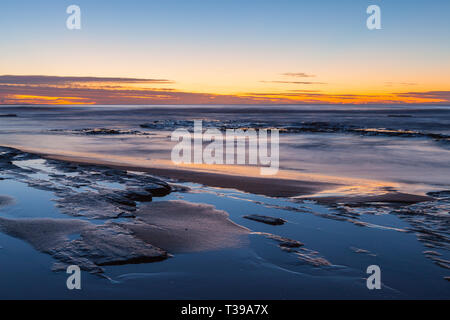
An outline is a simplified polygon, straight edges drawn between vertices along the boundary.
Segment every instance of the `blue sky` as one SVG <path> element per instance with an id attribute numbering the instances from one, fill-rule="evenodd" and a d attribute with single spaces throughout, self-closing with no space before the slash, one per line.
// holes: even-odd
<path id="1" fill-rule="evenodd" d="M 381 92 L 383 83 L 420 83 L 420 90 L 448 90 L 449 80 L 440 73 L 450 71 L 450 0 L 417 1 L 343 0 L 303 1 L 299 0 L 257 1 L 172 0 L 156 1 L 129 0 L 125 1 L 83 0 L 61 1 L 2 0 L 0 6 L 0 74 L 29 75 L 131 77 L 171 79 L 177 83 L 176 89 L 180 90 L 235 94 L 245 91 L 284 90 L 288 88 L 262 86 L 260 81 L 283 80 L 276 77 L 285 72 L 302 72 L 317 75 L 317 82 L 329 82 L 328 93 L 372 93 Z M 382 30 L 369 31 L 366 27 L 366 8 L 373 4 L 380 5 L 382 14 Z M 66 8 L 73 4 L 79 5 L 82 13 L 82 30 L 70 31 L 66 29 Z M 366 78 L 374 78 L 373 86 Z M 355 85 L 351 85 L 351 79 L 355 79 Z"/>

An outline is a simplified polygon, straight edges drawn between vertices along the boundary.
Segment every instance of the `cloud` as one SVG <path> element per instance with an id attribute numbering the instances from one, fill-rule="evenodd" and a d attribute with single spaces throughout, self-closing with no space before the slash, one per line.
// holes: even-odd
<path id="1" fill-rule="evenodd" d="M 396 93 L 396 95 L 400 97 L 411 98 L 427 99 L 436 100 L 441 100 L 439 101 L 434 101 L 437 102 L 450 103 L 450 91 L 428 91 L 424 92 L 412 92 Z"/>
<path id="2" fill-rule="evenodd" d="M 315 77 L 315 75 L 310 75 L 303 72 L 289 72 L 281 74 L 284 76 L 291 77 L 302 78 Z"/>
<path id="3" fill-rule="evenodd" d="M 196 93 L 171 90 L 147 88 L 142 88 L 132 89 L 124 87 L 117 88 L 103 87 L 99 87 L 55 86 L 12 84 L 0 84 L 0 104 L 108 104 L 242 104 L 253 103 L 253 99 L 249 98 L 230 95 L 222 95 L 203 93 Z"/>
<path id="4" fill-rule="evenodd" d="M 286 90 L 282 91 L 237 93 L 228 95 L 211 93 L 188 92 L 170 88 L 149 88 L 147 84 L 161 85 L 166 84 L 165 80 L 157 79 L 113 78 L 81 77 L 22 76 L 21 76 L 0 76 L 0 104 L 119 104 L 129 105 L 144 104 L 248 104 L 360 104 L 402 104 L 413 103 L 436 104 L 450 104 L 450 91 L 405 92 L 401 93 L 369 94 L 357 94 L 345 93 L 333 94 L 315 90 Z M 129 86 L 128 83 L 141 83 L 146 85 L 141 86 L 137 85 Z M 292 82 L 297 85 L 304 82 Z"/>
<path id="5" fill-rule="evenodd" d="M 16 84 L 51 85 L 65 84 L 76 83 L 149 83 L 170 84 L 174 82 L 166 79 L 153 79 L 131 78 L 109 77 L 84 77 L 62 76 L 29 75 L 0 75 L 0 84 Z"/>
<path id="6" fill-rule="evenodd" d="M 304 85 L 310 85 L 315 84 L 320 85 L 324 85 L 327 83 L 319 82 L 299 81 L 282 81 L 276 80 L 270 81 L 262 80 L 261 83 L 270 83 L 287 84 Z"/>
<path id="7" fill-rule="evenodd" d="M 386 86 L 390 87 L 395 85 L 408 86 L 413 86 L 418 85 L 418 83 L 406 82 L 385 82 L 385 86 Z"/>
<path id="8" fill-rule="evenodd" d="M 336 94 L 324 93 L 320 91 L 308 90 L 301 90 L 297 91 L 289 90 L 288 92 L 256 93 L 248 93 L 244 96 L 254 98 L 263 97 L 275 103 L 286 103 L 286 101 L 293 103 L 297 102 L 299 104 L 309 103 L 314 104 L 436 104 L 449 104 L 450 100 L 450 91 L 413 92 L 401 93 L 371 94 Z"/>
<path id="9" fill-rule="evenodd" d="M 319 90 L 312 90 L 296 89 L 287 90 L 290 92 L 305 93 L 316 93 L 321 91 Z"/>

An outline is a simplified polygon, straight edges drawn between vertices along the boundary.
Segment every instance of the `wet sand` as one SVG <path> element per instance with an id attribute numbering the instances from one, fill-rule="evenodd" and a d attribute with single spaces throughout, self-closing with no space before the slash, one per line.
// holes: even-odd
<path id="1" fill-rule="evenodd" d="M 58 262 L 53 266 L 53 270 L 64 270 L 69 264 L 77 264 L 84 270 L 94 273 L 104 273 L 102 266 L 152 262 L 167 259 L 171 253 L 190 252 L 196 252 L 236 247 L 246 242 L 242 236 L 249 234 L 250 230 L 231 221 L 227 213 L 216 209 L 210 205 L 190 203 L 185 201 L 166 201 L 152 203 L 140 209 L 136 214 L 137 219 L 127 222 L 115 222 L 110 220 L 102 225 L 98 226 L 87 221 L 76 219 L 51 219 L 47 218 L 29 219 L 7 219 L 0 216 L 0 231 L 26 241 L 39 251 L 52 255 Z M 72 241 L 69 236 L 75 234 L 80 234 L 79 238 Z"/>
<path id="2" fill-rule="evenodd" d="M 180 167 L 170 165 L 168 161 L 153 162 L 154 166 L 123 163 L 95 158 L 73 155 L 52 154 L 29 149 L 20 148 L 21 151 L 38 155 L 44 159 L 58 160 L 78 164 L 99 165 L 115 169 L 148 173 L 160 177 L 183 182 L 190 182 L 212 187 L 233 189 L 254 194 L 272 197 L 295 198 L 302 200 L 313 200 L 327 205 L 337 203 L 361 204 L 375 202 L 383 202 L 396 204 L 401 203 L 415 203 L 434 200 L 432 197 L 396 190 L 396 184 L 382 181 L 327 176 L 318 174 L 303 174 L 298 172 L 280 171 L 276 176 L 258 176 L 259 168 L 253 167 L 239 168 L 239 166 L 217 166 L 195 165 Z M 351 190 L 350 192 L 344 191 L 346 189 Z"/>
<path id="3" fill-rule="evenodd" d="M 165 284 L 157 287 L 159 292 L 168 291 L 166 282 L 155 270 L 165 270 L 172 265 L 177 272 L 186 272 L 190 266 L 184 259 L 198 264 L 192 266 L 195 273 L 203 264 L 217 271 L 225 265 L 229 276 L 223 283 L 229 285 L 237 275 L 248 272 L 244 277 L 251 278 L 255 273 L 255 269 L 264 259 L 264 275 L 257 276 L 258 283 L 272 278 L 285 288 L 294 282 L 300 274 L 328 274 L 347 282 L 349 288 L 355 286 L 354 279 L 360 278 L 359 267 L 362 259 L 388 259 L 375 263 L 397 265 L 406 260 L 434 262 L 425 274 L 439 282 L 446 274 L 430 268 L 448 269 L 448 258 L 444 250 L 449 241 L 445 233 L 445 221 L 439 212 L 433 215 L 435 208 L 445 209 L 447 204 L 434 201 L 411 205 L 417 201 L 426 201 L 431 198 L 398 192 L 392 183 L 303 174 L 288 176 L 283 171 L 277 178 L 249 177 L 244 174 L 255 174 L 259 171 L 251 169 L 241 176 L 230 174 L 231 168 L 206 167 L 202 173 L 198 167 L 176 169 L 183 182 L 200 173 L 200 183 L 207 185 L 205 175 L 219 186 L 224 187 L 219 177 L 237 177 L 244 187 L 247 179 L 255 179 L 260 186 L 272 187 L 271 180 L 289 183 L 290 187 L 319 183 L 318 192 L 288 199 L 277 196 L 270 198 L 241 193 L 235 190 L 222 190 L 185 184 L 172 185 L 173 194 L 153 199 L 143 192 L 158 190 L 166 182 L 150 175 L 133 171 L 145 171 L 160 175 L 163 169 L 175 180 L 171 167 L 145 168 L 124 163 L 115 163 L 89 158 L 67 156 L 60 160 L 43 160 L 42 155 L 24 154 L 16 149 L 4 149 L 1 166 L 4 170 L 4 194 L 15 198 L 17 203 L 28 209 L 17 215 L 17 209 L 7 207 L 0 218 L 0 233 L 25 241 L 37 251 L 52 256 L 53 271 L 63 271 L 67 265 L 76 264 L 86 271 L 114 281 L 131 277 L 145 277 L 138 280 L 155 288 L 155 282 L 162 280 Z M 398 259 L 393 261 L 389 254 L 394 243 L 404 248 L 406 241 L 413 241 L 408 245 L 415 249 L 414 237 L 404 236 L 408 230 L 395 219 L 406 219 L 420 242 L 418 253 L 423 251 L 422 243 L 438 254 L 414 255 L 407 251 Z M 50 194 L 47 200 L 55 202 L 55 214 L 50 206 L 39 205 L 28 196 L 35 189 Z M 217 280 L 217 273 L 201 270 L 201 277 L 207 284 Z M 17 181 L 23 186 L 22 195 L 7 185 Z M 193 283 L 182 288 L 192 288 L 199 282 L 197 277 L 182 276 Z M 278 277 L 273 270 L 287 270 L 290 278 L 283 282 L 285 275 Z M 301 276 L 290 296 L 293 298 L 305 279 Z M 329 292 L 329 277 L 316 277 L 314 281 L 325 282 Z M 215 256 L 225 257 L 224 262 L 214 263 L 209 259 Z M 428 283 L 426 287 L 433 291 L 442 284 Z M 439 198 L 447 195 L 444 191 L 431 195 Z M 380 239 L 381 246 L 372 246 L 373 239 Z M 323 236 L 330 237 L 323 246 L 319 245 Z M 352 277 L 344 277 L 341 272 L 343 267 Z M 341 245 L 338 254 L 334 254 L 336 243 Z M 47 159 L 64 157 L 46 154 Z M 372 216 L 371 212 L 391 213 Z M 9 245 L 7 237 L 2 239 L 2 244 Z M 268 297 L 272 296 L 274 291 L 268 287 Z M 347 257 L 348 251 L 355 255 L 354 259 Z M 246 288 L 232 283 L 241 291 Z M 416 269 L 422 274 L 425 266 Z M 402 285 L 394 282 L 393 289 Z M 309 199 L 319 202 L 294 200 Z M 311 189 L 294 189 L 303 192 Z M 388 202 L 379 207 L 378 202 Z M 355 251 L 348 248 L 363 248 Z"/>
<path id="4" fill-rule="evenodd" d="M 320 197 L 305 197 L 301 199 L 314 200 L 320 203 L 324 204 L 345 203 L 345 204 L 358 205 L 373 203 L 379 203 L 402 204 L 413 204 L 421 202 L 431 201 L 435 199 L 429 196 L 416 195 L 398 192 L 393 191 L 378 195 L 359 195 Z"/>
<path id="5" fill-rule="evenodd" d="M 235 189 L 245 192 L 272 197 L 299 197 L 303 200 L 314 200 L 320 203 L 327 204 L 341 203 L 360 204 L 375 202 L 383 202 L 395 204 L 401 203 L 406 204 L 416 203 L 433 200 L 433 198 L 428 196 L 399 192 L 378 182 L 374 181 L 372 186 L 359 186 L 361 193 L 335 196 L 320 196 L 320 192 L 332 191 L 340 189 L 347 183 L 354 182 L 330 177 L 330 181 L 326 182 L 322 181 L 304 180 L 284 178 L 272 177 L 262 177 L 238 175 L 227 173 L 219 173 L 207 171 L 202 171 L 183 169 L 135 166 L 116 163 L 94 159 L 90 159 L 72 156 L 50 155 L 42 155 L 44 158 L 71 162 L 81 164 L 91 164 L 107 166 L 116 169 L 131 171 L 145 172 L 156 176 L 163 177 L 183 182 L 189 182 L 196 183 L 212 187 Z M 319 179 L 325 179 L 321 175 Z M 367 190 L 367 195 L 363 192 Z"/>
<path id="6" fill-rule="evenodd" d="M 191 182 L 214 187 L 236 189 L 246 192 L 273 197 L 290 197 L 313 194 L 327 189 L 331 189 L 339 185 L 331 182 L 312 181 L 288 179 L 265 177 L 257 177 L 237 175 L 184 169 L 134 166 L 127 164 L 120 164 L 103 160 L 86 158 L 74 156 L 44 154 L 40 154 L 43 158 L 65 161 L 80 164 L 90 164 L 107 166 L 116 169 L 131 171 L 145 172 L 157 176 L 171 179 L 183 182 Z"/>
<path id="7" fill-rule="evenodd" d="M 245 239 L 240 237 L 247 234 L 251 231 L 231 221 L 227 213 L 216 209 L 211 205 L 191 203 L 184 201 L 172 200 L 151 203 L 139 209 L 136 213 L 137 221 L 132 223 L 122 223 L 121 227 L 132 231 L 135 236 L 145 242 L 172 253 L 178 253 L 195 252 L 235 247 L 245 243 Z"/>

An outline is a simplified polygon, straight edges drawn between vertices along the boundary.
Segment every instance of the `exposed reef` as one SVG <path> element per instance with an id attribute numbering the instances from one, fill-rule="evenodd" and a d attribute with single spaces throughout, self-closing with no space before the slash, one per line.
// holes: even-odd
<path id="1" fill-rule="evenodd" d="M 57 261 L 54 266 L 53 270 L 63 270 L 67 265 L 75 264 L 90 272 L 100 274 L 105 271 L 101 266 L 159 261 L 170 257 L 171 253 L 204 251 L 239 246 L 245 243 L 245 236 L 251 231 L 229 220 L 227 213 L 216 209 L 210 205 L 189 203 L 184 201 L 164 201 L 152 202 L 155 197 L 164 197 L 172 192 L 172 187 L 164 181 L 150 175 L 109 168 L 105 166 L 77 164 L 58 160 L 45 160 L 36 155 L 9 148 L 0 148 L 0 175 L 6 179 L 13 179 L 34 188 L 51 192 L 55 195 L 54 201 L 60 213 L 68 215 L 67 219 L 40 218 L 32 219 L 15 219 L 0 217 L 0 231 L 30 243 L 35 249 L 50 255 Z M 5 196 L 0 196 L 0 206 L 11 203 L 12 199 Z"/>
<path id="2" fill-rule="evenodd" d="M 320 196 L 305 197 L 302 199 L 314 200 L 320 203 L 327 204 L 345 203 L 347 205 L 364 205 L 376 203 L 404 204 L 406 205 L 410 204 L 414 204 L 422 202 L 431 201 L 435 199 L 430 196 L 426 196 L 410 194 L 398 192 L 393 191 L 382 194 L 376 195 L 361 195 L 327 196 L 324 197 Z"/>
<path id="3" fill-rule="evenodd" d="M 296 240 L 283 237 L 269 233 L 257 233 L 267 238 L 276 242 L 281 250 L 288 253 L 295 255 L 300 264 L 306 264 L 315 267 L 328 267 L 332 266 L 332 263 L 322 256 L 317 251 L 306 248 L 302 242 Z"/>
<path id="4" fill-rule="evenodd" d="M 77 265 L 82 269 L 94 273 L 103 273 L 101 266 L 156 261 L 168 258 L 167 252 L 142 241 L 133 236 L 132 233 L 115 224 L 109 223 L 99 226 L 94 225 L 86 221 L 71 219 L 64 219 L 60 220 L 54 219 L 10 219 L 0 218 L 0 230 L 5 233 L 28 242 L 37 250 L 49 254 L 60 262 L 54 266 L 55 270 L 73 264 Z M 71 234 L 79 234 L 79 238 L 74 240 L 68 239 Z"/>
<path id="5" fill-rule="evenodd" d="M 286 221 L 286 220 L 279 218 L 272 217 L 259 215 L 252 214 L 254 215 L 248 215 L 244 216 L 244 218 L 255 221 L 271 225 L 283 225 Z"/>
<path id="6" fill-rule="evenodd" d="M 52 129 L 48 132 L 59 133 L 72 134 L 95 135 L 152 135 L 151 133 L 147 132 L 142 132 L 138 130 L 128 130 L 108 128 L 85 128 L 81 129 L 68 130 L 62 129 Z"/>
<path id="7" fill-rule="evenodd" d="M 262 233 L 260 234 L 272 240 L 276 241 L 281 248 L 299 248 L 305 245 L 299 241 L 282 237 L 280 236 L 268 233 Z"/>
<path id="8" fill-rule="evenodd" d="M 249 230 L 231 221 L 226 212 L 218 210 L 209 205 L 191 203 L 183 201 L 154 201 L 156 197 L 163 197 L 174 191 L 185 192 L 186 188 L 172 185 L 147 173 L 139 173 L 122 168 L 113 168 L 103 165 L 77 163 L 61 160 L 44 159 L 37 155 L 9 148 L 0 148 L 0 179 L 11 179 L 25 184 L 29 187 L 54 193 L 53 200 L 60 213 L 68 215 L 67 219 L 22 219 L 0 218 L 0 231 L 29 242 L 33 247 L 54 257 L 57 261 L 54 270 L 62 270 L 67 264 L 76 264 L 93 273 L 102 273 L 104 265 L 110 265 L 158 261 L 168 258 L 172 254 L 229 248 L 245 245 Z M 450 239 L 448 235 L 450 200 L 450 191 L 445 190 L 432 192 L 425 196 L 408 195 L 392 191 L 382 195 L 368 196 L 313 198 L 332 209 L 325 212 L 314 211 L 300 203 L 311 201 L 304 198 L 291 199 L 297 206 L 282 207 L 272 206 L 280 209 L 312 214 L 365 227 L 383 228 L 403 232 L 415 233 L 418 239 L 428 248 L 424 255 L 442 268 L 449 268 L 450 262 L 443 258 L 439 250 L 450 250 Z M 274 241 L 281 250 L 296 255 L 300 263 L 319 267 L 332 266 L 330 262 L 315 251 L 306 248 L 302 242 L 267 233 L 255 233 Z M 402 229 L 372 224 L 361 218 L 368 214 L 393 214 L 408 222 L 410 226 Z M 248 215 L 243 218 L 271 225 L 281 225 L 287 221 L 280 218 L 258 215 Z M 0 196 L 0 206 L 13 203 L 11 198 Z M 362 249 L 351 249 L 357 253 L 373 254 Z"/>
<path id="9" fill-rule="evenodd" d="M 39 251 L 52 255 L 59 263 L 55 264 L 54 270 L 64 269 L 67 265 L 75 264 L 92 273 L 103 273 L 102 266 L 159 261 L 169 257 L 170 253 L 193 252 L 233 247 L 243 244 L 246 240 L 242 236 L 248 234 L 249 230 L 232 222 L 228 218 L 228 214 L 209 205 L 195 204 L 183 201 L 167 201 L 153 203 L 139 209 L 136 214 L 137 218 L 125 222 L 118 222 L 108 221 L 101 225 L 93 224 L 86 220 L 70 219 L 10 219 L 0 218 L 0 231 L 28 242 Z M 71 239 L 70 235 L 77 235 L 76 239 Z"/>
<path id="10" fill-rule="evenodd" d="M 387 136 L 409 138 L 426 138 L 448 142 L 450 141 L 450 136 L 445 134 L 421 131 L 387 128 L 365 127 L 361 127 L 349 124 L 318 121 L 309 121 L 285 123 L 282 126 L 275 122 L 265 122 L 261 121 L 255 122 L 250 121 L 232 120 L 217 122 L 219 121 L 202 121 L 203 128 L 216 128 L 220 130 L 235 129 L 243 130 L 254 129 L 277 129 L 282 134 L 305 133 L 340 133 L 355 134 L 367 136 Z M 141 128 L 157 130 L 173 130 L 177 128 L 183 128 L 190 129 L 193 125 L 193 121 L 185 120 L 157 120 L 152 122 L 141 124 Z M 390 117 L 410 117 L 407 115 L 387 115 Z"/>

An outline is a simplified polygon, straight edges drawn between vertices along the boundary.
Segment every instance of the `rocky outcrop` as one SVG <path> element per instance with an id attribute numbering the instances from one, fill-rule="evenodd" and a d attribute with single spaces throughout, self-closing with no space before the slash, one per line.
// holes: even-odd
<path id="1" fill-rule="evenodd" d="M 97 226 L 85 221 L 73 219 L 10 219 L 0 218 L 0 230 L 5 233 L 24 240 L 40 251 L 49 254 L 59 261 L 55 269 L 68 265 L 77 265 L 82 269 L 94 273 L 103 273 L 101 266 L 146 262 L 165 259 L 169 256 L 167 252 L 142 241 L 133 236 L 131 232 L 112 223 Z M 78 234 L 78 239 L 70 240 L 68 236 Z"/>
<path id="2" fill-rule="evenodd" d="M 267 216 L 257 215 L 247 215 L 242 218 L 244 218 L 255 221 L 271 225 L 282 225 L 287 221 L 285 220 L 280 218 L 276 218 Z"/>

